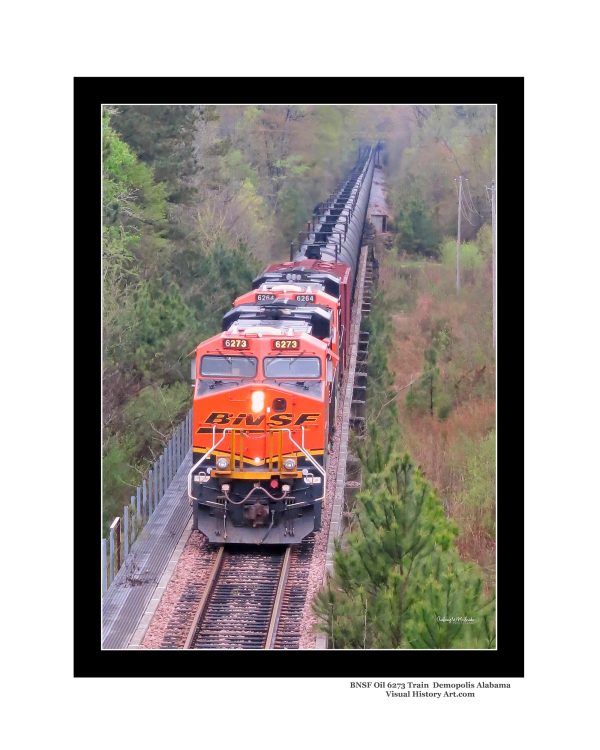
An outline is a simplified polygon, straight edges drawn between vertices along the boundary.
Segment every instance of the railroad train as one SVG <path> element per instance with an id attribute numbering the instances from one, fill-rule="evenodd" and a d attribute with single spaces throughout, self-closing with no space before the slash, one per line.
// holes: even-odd
<path id="1" fill-rule="evenodd" d="M 322 507 L 326 491 L 327 458 L 335 423 L 340 386 L 348 363 L 351 314 L 363 231 L 374 169 L 374 148 L 362 147 L 354 168 L 325 202 L 316 205 L 312 219 L 290 248 L 290 261 L 271 264 L 254 280 L 252 290 L 236 299 L 223 318 L 222 332 L 197 345 L 192 373 L 194 384 L 192 432 L 193 465 L 188 477 L 188 496 L 193 509 L 193 529 L 198 529 L 214 544 L 297 544 L 320 527 Z"/>

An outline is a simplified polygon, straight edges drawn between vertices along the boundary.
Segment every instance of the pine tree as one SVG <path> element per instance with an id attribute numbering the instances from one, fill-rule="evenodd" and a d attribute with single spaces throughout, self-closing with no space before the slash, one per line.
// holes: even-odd
<path id="1" fill-rule="evenodd" d="M 436 555 L 417 578 L 417 588 L 413 605 L 414 615 L 408 624 L 406 634 L 408 642 L 412 648 L 493 648 L 495 644 L 493 599 L 485 597 L 482 590 L 482 579 L 475 566 L 462 561 L 452 547 L 446 553 Z"/>
<path id="2" fill-rule="evenodd" d="M 431 333 L 430 343 L 424 353 L 423 371 L 420 377 L 410 388 L 406 397 L 406 403 L 409 408 L 428 412 L 432 418 L 436 407 L 439 418 L 446 418 L 451 409 L 452 403 L 444 389 L 444 385 L 439 364 L 440 360 L 445 361 L 451 359 L 452 333 L 444 320 L 437 320 Z"/>
<path id="3" fill-rule="evenodd" d="M 489 647 L 492 603 L 483 598 L 481 579 L 474 568 L 461 561 L 454 545 L 458 530 L 446 517 L 435 492 L 406 454 L 392 456 L 382 472 L 367 475 L 365 489 L 359 494 L 358 529 L 346 538 L 343 546 L 338 544 L 334 558 L 335 573 L 327 588 L 318 595 L 315 608 L 325 631 L 338 648 L 418 648 Z M 474 617 L 472 624 L 451 619 Z"/>
<path id="4" fill-rule="evenodd" d="M 435 216 L 433 211 L 427 206 L 417 185 L 409 182 L 409 187 L 401 198 L 400 205 L 395 217 L 402 249 L 405 250 L 427 255 L 437 256 L 438 252 L 437 248 L 441 238 L 435 230 Z"/>
<path id="5" fill-rule="evenodd" d="M 425 351 L 423 372 L 417 381 L 410 388 L 406 398 L 407 406 L 412 409 L 420 409 L 427 410 L 432 417 L 434 413 L 434 406 L 440 375 L 440 371 L 437 365 L 437 353 L 434 346 L 430 346 Z"/>

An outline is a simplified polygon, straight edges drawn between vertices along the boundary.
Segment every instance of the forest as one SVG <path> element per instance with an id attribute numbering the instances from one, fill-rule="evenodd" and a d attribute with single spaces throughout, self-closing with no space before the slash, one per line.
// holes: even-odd
<path id="1" fill-rule="evenodd" d="M 189 356 L 198 343 L 219 330 L 221 316 L 267 262 L 286 259 L 290 244 L 311 213 L 353 163 L 360 144 L 383 141 L 390 218 L 386 233 L 376 239 L 381 281 L 368 327 L 371 333 L 367 441 L 353 445 L 362 465 L 363 484 L 336 556 L 334 576 L 315 602 L 316 613 L 335 648 L 494 648 L 495 536 L 495 354 L 492 338 L 491 214 L 488 189 L 495 172 L 495 119 L 493 106 L 289 106 L 105 106 L 103 125 L 103 530 L 126 502 L 190 405 Z M 464 176 L 460 295 L 455 288 L 457 176 Z M 451 618 L 477 612 L 477 622 L 468 628 Z M 432 612 L 451 612 L 453 616 L 431 628 Z"/>

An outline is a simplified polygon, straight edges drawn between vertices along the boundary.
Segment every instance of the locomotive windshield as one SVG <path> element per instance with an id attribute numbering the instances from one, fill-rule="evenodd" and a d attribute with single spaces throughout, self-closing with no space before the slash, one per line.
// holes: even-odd
<path id="1" fill-rule="evenodd" d="M 201 375 L 209 377 L 235 377 L 252 378 L 256 376 L 257 370 L 257 359 L 253 357 L 237 355 L 233 356 L 226 356 L 206 355 L 202 357 L 201 366 Z"/>
<path id="2" fill-rule="evenodd" d="M 297 357 L 268 357 L 264 359 L 264 374 L 266 378 L 294 378 L 298 379 L 311 378 L 319 378 L 321 374 L 320 360 L 316 357 Z"/>

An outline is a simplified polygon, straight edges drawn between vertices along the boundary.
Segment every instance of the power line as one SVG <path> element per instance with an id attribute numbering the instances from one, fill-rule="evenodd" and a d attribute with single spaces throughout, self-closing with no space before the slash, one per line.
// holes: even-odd
<path id="1" fill-rule="evenodd" d="M 478 215 L 483 219 L 476 209 L 471 209 L 466 200 L 464 193 L 463 192 L 460 204 L 463 215 L 465 219 L 470 225 L 474 227 L 478 225 L 472 222 L 467 214 L 474 214 Z M 456 186 L 457 194 L 459 194 L 459 189 L 458 185 Z M 467 178 L 464 178 L 466 183 Z M 456 183 L 456 178 L 454 178 L 454 179 Z"/>
<path id="2" fill-rule="evenodd" d="M 465 208 L 464 199 L 461 203 L 461 210 L 462 214 L 465 219 L 471 226 L 475 227 L 477 225 L 471 221 L 465 211 Z"/>
<path id="3" fill-rule="evenodd" d="M 473 212 L 482 218 L 484 218 L 482 216 L 476 208 L 473 201 L 471 193 L 468 178 L 466 181 L 466 186 L 467 190 L 466 193 L 467 197 L 467 201 L 472 211 Z"/>
<path id="4" fill-rule="evenodd" d="M 465 193 L 464 197 L 467 204 L 471 209 L 472 204 L 472 200 L 469 188 L 468 179 L 469 178 L 465 178 Z"/>
<path id="5" fill-rule="evenodd" d="M 466 201 L 465 195 L 464 191 L 461 191 L 460 199 L 459 203 L 461 210 L 462 214 L 465 219 L 472 227 L 476 225 L 470 220 L 469 215 L 472 213 L 465 201 Z M 467 178 L 464 178 L 464 182 L 461 184 L 465 184 Z"/>
<path id="6" fill-rule="evenodd" d="M 474 204 L 474 203 L 470 189 L 469 181 L 467 180 L 467 190 L 466 192 L 467 202 L 472 211 L 477 214 L 480 215 L 477 209 Z"/>

